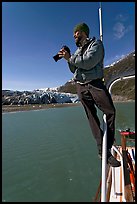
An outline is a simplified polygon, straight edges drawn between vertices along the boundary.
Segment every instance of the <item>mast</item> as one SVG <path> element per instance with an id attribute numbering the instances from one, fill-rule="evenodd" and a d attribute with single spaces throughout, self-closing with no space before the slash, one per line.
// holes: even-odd
<path id="1" fill-rule="evenodd" d="M 107 129 L 106 116 L 104 113 L 103 118 L 103 129 L 104 133 L 103 137 L 102 152 L 102 180 L 101 195 L 101 202 L 106 202 L 106 186 L 107 170 Z M 102 23 L 102 12 L 101 3 L 100 1 L 99 15 L 100 31 L 100 40 L 103 41 Z"/>
<path id="2" fill-rule="evenodd" d="M 103 41 L 102 27 L 102 13 L 101 2 L 100 2 L 99 15 L 100 29 L 100 40 Z"/>

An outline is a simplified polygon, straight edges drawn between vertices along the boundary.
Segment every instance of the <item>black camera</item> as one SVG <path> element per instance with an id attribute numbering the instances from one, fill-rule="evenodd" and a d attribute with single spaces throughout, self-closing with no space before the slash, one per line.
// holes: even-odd
<path id="1" fill-rule="evenodd" d="M 53 56 L 53 58 L 56 62 L 62 58 L 63 57 L 59 57 L 59 54 L 55 54 L 57 55 Z M 70 49 L 65 45 L 61 48 L 64 48 L 70 55 Z"/>

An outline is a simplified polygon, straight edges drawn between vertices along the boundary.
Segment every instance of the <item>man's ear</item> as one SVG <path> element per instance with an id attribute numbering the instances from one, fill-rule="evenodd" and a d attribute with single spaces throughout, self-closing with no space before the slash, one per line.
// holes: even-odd
<path id="1" fill-rule="evenodd" d="M 87 38 L 88 37 L 86 33 L 83 31 L 82 30 L 82 35 Z"/>

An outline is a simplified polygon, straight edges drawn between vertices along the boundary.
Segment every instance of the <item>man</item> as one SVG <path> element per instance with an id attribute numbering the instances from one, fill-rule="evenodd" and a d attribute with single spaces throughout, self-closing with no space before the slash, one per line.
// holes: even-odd
<path id="1" fill-rule="evenodd" d="M 97 115 L 97 111 L 95 105 L 106 115 L 107 127 L 107 163 L 114 167 L 118 167 L 122 164 L 114 158 L 110 150 L 112 146 L 114 141 L 115 125 L 115 108 L 113 102 L 109 93 L 106 87 L 103 82 L 103 67 L 104 53 L 104 49 L 102 41 L 95 38 L 89 38 L 89 28 L 86 23 L 81 23 L 76 25 L 74 29 L 74 37 L 76 45 L 78 48 L 74 54 L 72 55 L 62 48 L 59 53 L 59 57 L 64 57 L 67 61 L 71 72 L 74 73 L 74 79 L 76 83 L 77 92 L 80 100 L 85 110 L 93 134 L 96 140 L 97 145 L 100 158 L 102 158 L 102 146 L 103 132 L 100 126 L 100 122 Z"/>

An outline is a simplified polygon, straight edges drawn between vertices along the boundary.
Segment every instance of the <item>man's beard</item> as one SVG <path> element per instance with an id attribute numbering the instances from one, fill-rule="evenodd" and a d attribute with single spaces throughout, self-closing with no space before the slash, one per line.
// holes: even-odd
<path id="1" fill-rule="evenodd" d="M 77 47 L 80 47 L 81 46 L 81 42 L 82 36 L 79 36 L 79 37 L 75 39 L 75 43 Z"/>

